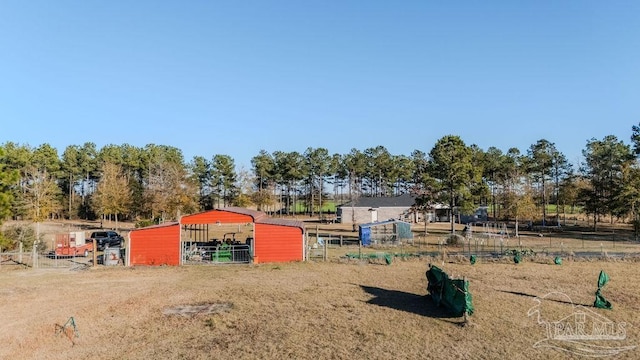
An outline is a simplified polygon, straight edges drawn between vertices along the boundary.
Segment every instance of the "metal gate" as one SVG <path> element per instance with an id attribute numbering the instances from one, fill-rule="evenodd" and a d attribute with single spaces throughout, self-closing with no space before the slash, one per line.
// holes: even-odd
<path id="1" fill-rule="evenodd" d="M 92 264 L 92 257 L 57 256 L 54 254 L 44 254 L 33 252 L 25 252 L 15 251 L 13 252 L 4 252 L 0 253 L 0 268 L 4 267 L 11 268 L 70 268 L 68 269 L 90 267 Z"/>
<path id="2" fill-rule="evenodd" d="M 211 264 L 251 263 L 253 256 L 251 245 L 245 244 L 232 244 L 208 242 L 182 242 L 182 265 Z"/>

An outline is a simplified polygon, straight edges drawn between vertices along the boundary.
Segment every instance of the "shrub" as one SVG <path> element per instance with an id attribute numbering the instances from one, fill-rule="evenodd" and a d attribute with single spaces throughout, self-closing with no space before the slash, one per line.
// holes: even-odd
<path id="1" fill-rule="evenodd" d="M 446 239 L 446 244 L 448 245 L 455 246 L 459 245 L 464 244 L 464 237 L 460 235 L 456 234 L 450 234 Z"/>
<path id="2" fill-rule="evenodd" d="M 23 242 L 23 250 L 28 251 L 32 249 L 34 243 L 37 239 L 36 233 L 32 226 L 28 225 L 13 225 L 7 227 L 0 236 L 0 245 L 3 250 L 14 250 L 18 248 L 20 242 Z M 38 249 L 41 250 L 45 245 L 42 241 Z M 39 239 L 42 240 L 43 236 L 42 234 Z"/>
<path id="3" fill-rule="evenodd" d="M 135 228 L 140 228 L 149 226 L 157 224 L 153 219 L 144 219 L 137 221 L 135 224 Z"/>

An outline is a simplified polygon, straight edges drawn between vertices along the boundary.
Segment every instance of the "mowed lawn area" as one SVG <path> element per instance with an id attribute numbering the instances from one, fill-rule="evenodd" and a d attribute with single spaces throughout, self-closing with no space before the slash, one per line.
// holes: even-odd
<path id="1" fill-rule="evenodd" d="M 585 340 L 590 349 L 626 348 L 612 359 L 640 359 L 640 341 L 640 263 L 633 260 L 564 261 L 563 265 L 553 265 L 553 258 L 515 264 L 507 259 L 495 262 L 481 260 L 473 266 L 464 260 L 425 258 L 395 259 L 392 264 L 340 260 L 324 263 L 317 262 L 252 265 L 124 268 L 120 267 L 100 267 L 79 271 L 52 269 L 12 269 L 6 266 L 0 267 L 0 358 L 7 359 L 433 359 L 559 359 L 581 356 L 555 348 L 534 346 L 548 337 L 546 324 L 587 311 L 587 324 L 591 316 L 605 319 L 614 325 L 610 333 L 618 339 Z M 427 297 L 425 272 L 429 263 L 437 264 L 451 275 L 468 278 L 476 310 L 465 327 L 460 324 L 462 319 L 450 317 Z M 613 311 L 593 308 L 598 275 L 602 269 L 611 277 L 602 294 L 613 304 Z M 56 333 L 56 324 L 63 325 L 71 318 L 75 321 L 78 337 Z M 551 292 L 561 293 L 542 299 Z"/>

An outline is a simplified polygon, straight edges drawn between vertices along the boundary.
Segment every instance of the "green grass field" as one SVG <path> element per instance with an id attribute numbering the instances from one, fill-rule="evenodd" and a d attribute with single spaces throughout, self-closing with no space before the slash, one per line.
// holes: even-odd
<path id="1" fill-rule="evenodd" d="M 301 203 L 296 203 L 295 207 L 291 206 L 291 213 L 302 214 L 311 212 L 311 210 L 305 203 L 299 202 Z M 322 212 L 325 213 L 336 213 L 337 204 L 333 201 L 323 201 Z M 314 212 L 318 212 L 318 206 L 314 207 Z"/>

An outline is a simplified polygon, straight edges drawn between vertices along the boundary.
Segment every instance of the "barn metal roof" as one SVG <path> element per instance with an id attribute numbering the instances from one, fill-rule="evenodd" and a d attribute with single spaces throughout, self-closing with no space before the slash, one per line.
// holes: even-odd
<path id="1" fill-rule="evenodd" d="M 304 222 L 296 220 L 273 218 L 269 217 L 267 214 L 261 211 L 253 210 L 245 208 L 237 207 L 225 207 L 216 210 L 222 211 L 226 211 L 239 214 L 248 215 L 253 217 L 255 223 L 256 223 L 285 226 L 292 227 L 298 227 L 304 231 L 305 227 Z"/>
<path id="2" fill-rule="evenodd" d="M 251 216 L 254 223 L 275 225 L 293 227 L 297 227 L 303 230 L 304 233 L 305 227 L 304 222 L 296 220 L 273 218 L 269 217 L 265 212 L 238 207 L 225 207 L 223 208 L 210 210 L 204 212 L 215 211 L 221 211 L 244 215 Z"/>
<path id="3" fill-rule="evenodd" d="M 167 222 L 165 223 L 152 225 L 144 227 L 139 228 L 131 229 L 131 231 L 144 230 L 157 228 L 168 227 L 172 226 L 179 225 L 179 222 Z"/>
<path id="4" fill-rule="evenodd" d="M 293 227 L 297 227 L 301 229 L 304 233 L 305 227 L 304 222 L 296 220 L 284 219 L 266 217 L 261 219 L 254 222 L 262 224 L 275 225 Z"/>
<path id="5" fill-rule="evenodd" d="M 239 214 L 251 216 L 254 220 L 254 222 L 259 222 L 257 221 L 268 216 L 265 213 L 261 211 L 253 210 L 245 208 L 237 207 L 223 207 L 225 208 L 215 209 L 216 210 L 221 211 L 225 211 L 234 213 Z"/>

